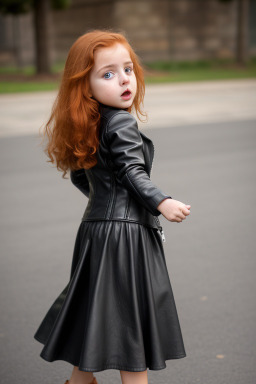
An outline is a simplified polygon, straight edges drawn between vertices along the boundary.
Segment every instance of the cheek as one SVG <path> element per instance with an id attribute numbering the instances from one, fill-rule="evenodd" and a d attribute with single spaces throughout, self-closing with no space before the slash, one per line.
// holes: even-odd
<path id="1" fill-rule="evenodd" d="M 135 85 L 135 89 L 137 90 L 137 82 L 136 77 L 134 81 Z"/>
<path id="2" fill-rule="evenodd" d="M 94 87 L 94 91 L 95 95 L 100 96 L 109 96 L 113 95 L 113 91 L 112 93 L 114 87 L 113 84 L 113 82 L 111 81 L 98 80 L 97 82 L 96 80 Z"/>
<path id="3" fill-rule="evenodd" d="M 97 85 L 95 80 L 94 79 L 90 79 L 89 83 L 90 91 L 93 97 L 94 96 L 95 96 L 96 91 L 97 89 Z"/>
<path id="4" fill-rule="evenodd" d="M 137 81 L 135 75 L 134 76 L 132 80 L 133 87 L 135 92 L 137 91 Z"/>
<path id="5" fill-rule="evenodd" d="M 137 89 L 137 80 L 134 72 L 133 72 L 131 80 L 135 88 L 136 87 Z"/>

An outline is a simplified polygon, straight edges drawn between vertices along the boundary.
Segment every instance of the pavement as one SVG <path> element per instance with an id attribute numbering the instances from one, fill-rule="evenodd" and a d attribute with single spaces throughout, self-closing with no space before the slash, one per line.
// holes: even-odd
<path id="1" fill-rule="evenodd" d="M 148 129 L 167 128 L 212 122 L 242 121 L 245 119 L 256 119 L 256 79 L 247 79 L 245 80 L 236 80 L 214 81 L 156 85 L 147 85 L 145 99 L 145 110 L 148 115 L 148 122 L 140 125 L 142 129 Z M 49 116 L 53 102 L 57 94 L 56 90 L 49 92 L 25 93 L 16 94 L 0 95 L 0 114 L 1 118 L 0 129 L 0 137 L 37 134 L 40 128 L 47 120 Z"/>
<path id="2" fill-rule="evenodd" d="M 147 87 L 145 106 L 149 113 L 149 123 L 141 126 L 154 143 L 155 155 L 151 178 L 156 185 L 174 198 L 191 205 L 191 214 L 180 224 L 169 222 L 160 214 L 166 238 L 164 245 L 167 266 L 179 316 L 187 355 L 184 359 L 166 360 L 166 369 L 158 371 L 148 371 L 149 384 L 256 384 L 256 334 L 255 330 L 256 318 L 256 274 L 255 239 L 256 217 L 254 210 L 256 187 L 255 168 L 256 160 L 256 80 L 238 80 L 231 81 L 155 86 Z M 1 179 L 0 220 L 0 303 L 1 307 L 0 324 L 1 351 L 0 356 L 1 381 L 5 384 L 44 384 L 63 383 L 69 378 L 72 368 L 71 364 L 61 361 L 49 363 L 39 357 L 43 345 L 33 339 L 33 335 L 50 306 L 68 282 L 74 243 L 81 218 L 88 200 L 49 163 L 39 144 L 38 128 L 48 116 L 55 92 L 29 94 L 0 96 L 0 175 Z M 100 384 L 116 384 L 121 382 L 118 370 L 107 370 L 94 373 Z"/>

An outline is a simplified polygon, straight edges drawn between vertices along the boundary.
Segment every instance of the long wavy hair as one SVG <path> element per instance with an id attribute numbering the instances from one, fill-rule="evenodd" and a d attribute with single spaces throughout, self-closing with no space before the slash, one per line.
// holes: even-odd
<path id="1" fill-rule="evenodd" d="M 95 30 L 85 34 L 78 38 L 72 46 L 68 54 L 58 94 L 52 108 L 50 118 L 44 127 L 43 140 L 47 137 L 48 141 L 44 151 L 50 159 L 46 162 L 56 163 L 56 167 L 59 171 L 63 171 L 63 179 L 69 170 L 88 169 L 97 164 L 96 152 L 98 148 L 99 144 L 100 105 L 98 101 L 90 97 L 89 86 L 89 76 L 94 64 L 94 54 L 97 49 L 104 47 L 109 47 L 119 42 L 125 46 L 129 53 L 134 66 L 134 71 L 137 81 L 137 90 L 132 106 L 126 109 L 130 113 L 134 108 L 138 118 L 142 121 L 141 116 L 146 116 L 141 107 L 143 103 L 145 91 L 144 75 L 142 67 L 137 56 L 125 37 L 121 34 L 110 31 L 99 30 Z"/>

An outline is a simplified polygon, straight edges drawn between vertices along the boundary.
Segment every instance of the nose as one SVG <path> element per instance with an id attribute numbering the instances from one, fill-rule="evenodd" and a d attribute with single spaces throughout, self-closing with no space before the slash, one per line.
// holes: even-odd
<path id="1" fill-rule="evenodd" d="M 129 83 L 130 80 L 128 75 L 127 73 L 123 71 L 120 76 L 120 81 L 121 85 L 125 85 L 125 84 Z"/>

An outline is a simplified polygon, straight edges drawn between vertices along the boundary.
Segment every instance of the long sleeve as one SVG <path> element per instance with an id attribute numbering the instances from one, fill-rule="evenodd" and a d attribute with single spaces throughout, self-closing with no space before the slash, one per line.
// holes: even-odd
<path id="1" fill-rule="evenodd" d="M 106 127 L 106 138 L 108 143 L 112 161 L 115 169 L 118 180 L 124 185 L 133 197 L 155 216 L 159 216 L 161 213 L 157 208 L 160 202 L 167 198 L 171 198 L 172 197 L 166 194 L 153 184 L 145 169 L 145 162 L 143 150 L 143 142 L 139 132 L 136 119 L 129 113 L 125 111 L 120 111 L 111 118 Z"/>
<path id="2" fill-rule="evenodd" d="M 84 169 L 83 168 L 75 171 L 71 171 L 70 173 L 70 177 L 72 182 L 85 196 L 89 198 L 89 194 L 90 190 L 89 187 L 89 183 Z"/>

